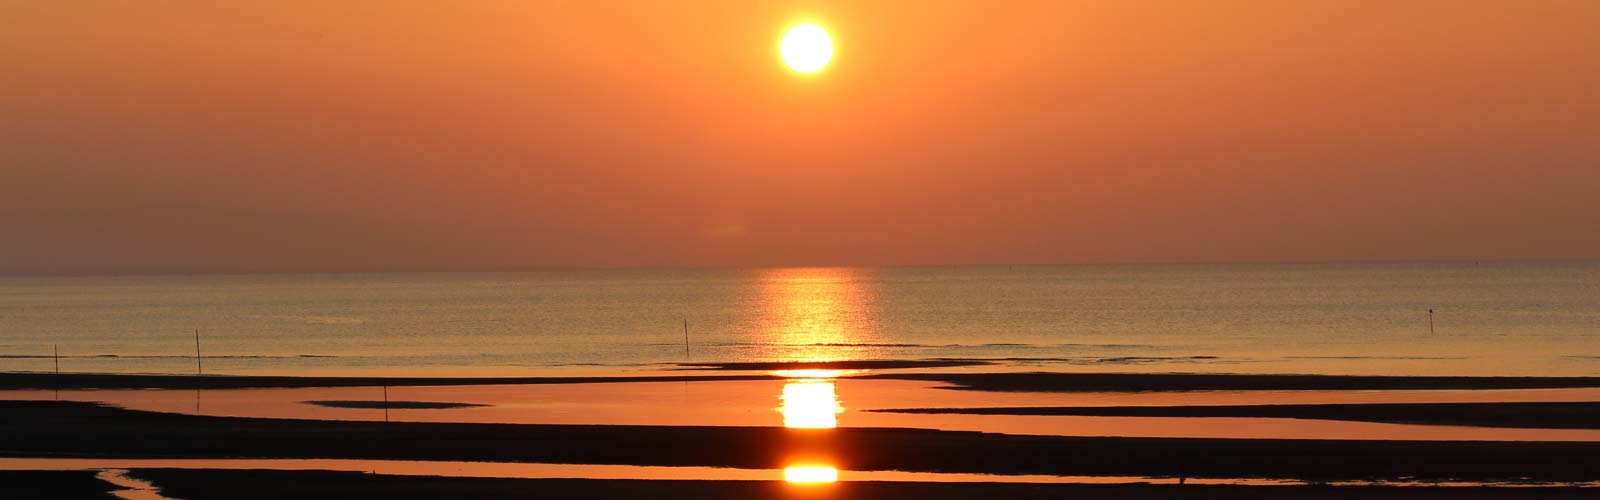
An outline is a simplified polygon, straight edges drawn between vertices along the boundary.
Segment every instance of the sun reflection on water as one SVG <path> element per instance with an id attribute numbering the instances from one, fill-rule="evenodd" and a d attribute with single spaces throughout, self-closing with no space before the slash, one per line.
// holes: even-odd
<path id="1" fill-rule="evenodd" d="M 834 381 L 830 379 L 796 379 L 785 384 L 781 397 L 781 406 L 777 409 L 784 417 L 784 426 L 788 428 L 809 429 L 829 429 L 837 427 L 837 415 L 844 411 L 838 400 Z"/>
<path id="2" fill-rule="evenodd" d="M 835 378 L 842 372 L 835 370 L 791 370 L 780 375 L 793 377 L 785 383 L 780 398 L 781 402 L 777 410 L 784 416 L 784 426 L 792 430 L 788 452 L 798 464 L 785 467 L 784 480 L 789 483 L 802 484 L 831 483 L 838 481 L 838 468 L 825 464 L 834 460 L 832 447 L 828 445 L 832 432 L 838 425 L 838 415 L 844 411 L 837 394 Z"/>
<path id="3" fill-rule="evenodd" d="M 765 354 L 772 359 L 811 361 L 829 361 L 872 355 L 861 350 L 873 341 L 871 312 L 867 310 L 872 301 L 869 291 L 862 288 L 854 269 L 790 269 L 775 271 L 765 277 L 760 338 L 775 350 Z M 832 440 L 839 416 L 844 410 L 837 393 L 836 380 L 847 371 L 823 369 L 779 370 L 773 374 L 788 379 L 783 387 L 777 411 L 783 415 L 784 427 L 791 429 L 785 451 L 791 464 L 784 469 L 784 481 L 798 486 L 838 482 L 837 452 Z"/>
<path id="4" fill-rule="evenodd" d="M 866 286 L 863 271 L 845 268 L 797 268 L 771 270 L 762 276 L 754 340 L 768 349 L 761 356 L 773 359 L 800 361 L 830 361 L 873 356 L 877 341 L 873 305 L 875 301 L 872 290 Z"/>
<path id="5" fill-rule="evenodd" d="M 847 374 L 854 374 L 865 373 L 867 370 L 848 370 L 826 369 L 796 369 L 792 370 L 776 370 L 769 373 L 772 375 L 792 379 L 834 379 Z"/>
<path id="6" fill-rule="evenodd" d="M 792 466 L 786 468 L 784 478 L 786 482 L 793 483 L 830 483 L 837 482 L 838 478 L 838 470 L 830 466 Z"/>

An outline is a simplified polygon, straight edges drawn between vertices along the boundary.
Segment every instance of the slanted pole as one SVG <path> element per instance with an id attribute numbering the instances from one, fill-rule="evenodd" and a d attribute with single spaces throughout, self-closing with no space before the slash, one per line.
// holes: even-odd
<path id="1" fill-rule="evenodd" d="M 55 377 L 55 386 L 53 392 L 54 399 L 59 400 L 59 390 L 61 385 L 59 378 L 60 373 L 59 366 L 59 344 L 54 344 L 53 347 L 54 369 Z"/>
<path id="2" fill-rule="evenodd" d="M 194 332 L 195 344 L 197 376 L 203 374 L 202 357 L 201 353 L 200 336 L 199 330 L 197 328 Z"/>

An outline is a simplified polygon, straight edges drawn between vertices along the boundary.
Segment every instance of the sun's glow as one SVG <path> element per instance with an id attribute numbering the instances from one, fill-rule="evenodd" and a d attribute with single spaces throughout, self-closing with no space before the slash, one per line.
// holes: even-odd
<path id="1" fill-rule="evenodd" d="M 785 428 L 825 429 L 837 427 L 837 415 L 843 411 L 836 394 L 835 383 L 830 380 L 803 379 L 790 381 L 784 385 L 781 398 L 782 404 L 778 409 L 783 415 Z"/>
<path id="2" fill-rule="evenodd" d="M 803 73 L 813 73 L 821 70 L 829 63 L 833 54 L 833 43 L 828 33 L 822 28 L 814 24 L 800 24 L 790 29 L 784 36 L 780 45 L 780 53 L 783 60 L 791 69 Z"/>
<path id="3" fill-rule="evenodd" d="M 811 379 L 830 379 L 837 378 L 843 375 L 848 374 L 862 373 L 865 370 L 849 370 L 823 369 L 795 369 L 791 370 L 777 370 L 770 372 L 773 375 L 786 378 Z"/>
<path id="4" fill-rule="evenodd" d="M 791 483 L 833 483 L 838 481 L 838 472 L 837 468 L 826 466 L 792 466 L 785 469 L 785 481 Z"/>
<path id="5" fill-rule="evenodd" d="M 872 318 L 878 316 L 872 306 L 878 302 L 871 289 L 862 283 L 870 280 L 862 271 L 836 268 L 794 268 L 769 270 L 762 274 L 756 309 L 759 314 L 755 340 L 763 346 L 757 354 L 770 359 L 800 362 L 823 362 L 862 358 L 881 357 L 875 344 L 880 341 Z M 848 372 L 787 370 L 779 375 L 791 378 L 834 378 Z"/>

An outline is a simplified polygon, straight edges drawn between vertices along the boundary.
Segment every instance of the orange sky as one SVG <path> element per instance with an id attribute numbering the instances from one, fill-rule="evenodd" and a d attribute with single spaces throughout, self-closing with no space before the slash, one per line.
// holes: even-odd
<path id="1" fill-rule="evenodd" d="M 1039 1 L 659 2 L 419 1 L 33 1 L 7 2 L 0 27 L 0 273 L 326 270 L 485 269 L 580 266 L 1034 263 L 1396 259 L 1600 258 L 1600 1 Z M 832 64 L 816 77 L 797 77 L 775 58 L 781 30 L 798 21 L 814 21 L 831 30 L 838 51 Z"/>

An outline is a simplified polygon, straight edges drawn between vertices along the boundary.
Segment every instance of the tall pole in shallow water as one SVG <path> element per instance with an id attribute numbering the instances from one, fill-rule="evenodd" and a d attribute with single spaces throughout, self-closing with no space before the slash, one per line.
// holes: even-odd
<path id="1" fill-rule="evenodd" d="M 203 374 L 202 360 L 200 344 L 200 338 L 199 329 L 194 330 L 195 336 L 195 345 L 196 357 L 197 375 Z"/>
<path id="2" fill-rule="evenodd" d="M 389 401 L 387 393 L 387 387 L 385 384 L 383 387 L 383 399 L 384 405 L 383 405 L 385 420 L 386 423 L 390 421 L 389 412 Z"/>
<path id="3" fill-rule="evenodd" d="M 685 362 L 689 361 L 690 357 L 690 350 L 689 337 L 688 326 L 686 318 L 684 318 L 683 323 L 684 338 L 685 354 Z"/>
<path id="4" fill-rule="evenodd" d="M 1429 321 L 1430 333 L 1431 334 L 1435 333 L 1434 322 L 1434 311 L 1431 307 L 1428 311 L 1428 317 Z"/>
<path id="5" fill-rule="evenodd" d="M 59 400 L 59 390 L 60 386 L 59 373 L 60 375 L 59 366 L 59 344 L 54 344 L 53 347 L 54 367 L 55 379 L 57 379 L 55 382 L 54 395 L 54 399 Z"/>

